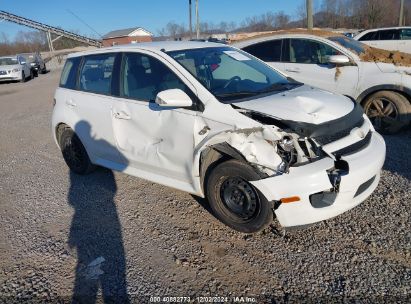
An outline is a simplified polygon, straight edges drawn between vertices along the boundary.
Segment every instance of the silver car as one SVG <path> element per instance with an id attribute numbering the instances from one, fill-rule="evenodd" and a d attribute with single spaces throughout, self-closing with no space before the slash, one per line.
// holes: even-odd
<path id="1" fill-rule="evenodd" d="M 35 76 L 37 77 L 39 73 L 43 74 L 47 72 L 46 66 L 44 61 L 40 54 L 37 52 L 33 52 L 35 53 L 24 53 L 19 55 L 23 57 L 24 57 L 28 65 L 30 65 L 34 75 Z"/>
<path id="2" fill-rule="evenodd" d="M 24 57 L 18 55 L 16 56 L 8 56 L 0 57 L 0 81 L 16 81 L 25 82 L 28 78 L 32 79 L 34 77 L 31 69 L 29 65 L 25 61 Z"/>

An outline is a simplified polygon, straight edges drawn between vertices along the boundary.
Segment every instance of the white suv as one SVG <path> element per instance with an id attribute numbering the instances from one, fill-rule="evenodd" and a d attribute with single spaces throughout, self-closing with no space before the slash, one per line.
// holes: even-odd
<path id="1" fill-rule="evenodd" d="M 69 168 L 79 174 L 90 173 L 96 164 L 188 192 L 207 199 L 216 217 L 232 228 L 246 233 L 260 231 L 273 220 L 273 211 L 281 225 L 287 227 L 305 225 L 331 218 L 356 206 L 366 199 L 377 186 L 385 156 L 385 144 L 359 106 L 348 98 L 307 86 L 292 80 L 244 52 L 221 44 L 194 42 L 163 42 L 113 47 L 69 55 L 61 76 L 60 85 L 55 94 L 55 104 L 52 119 L 52 133 Z"/>
<path id="2" fill-rule="evenodd" d="M 266 62 L 275 68 L 302 82 L 319 88 L 351 97 L 363 106 L 366 113 L 373 123 L 377 131 L 388 134 L 397 132 L 402 128 L 409 125 L 411 117 L 411 55 L 405 54 L 391 58 L 389 51 L 377 50 L 345 36 L 336 36 L 332 33 L 328 36 L 321 32 L 317 35 L 300 33 L 280 34 L 267 37 L 255 38 L 250 40 L 237 43 L 236 46 Z M 402 64 L 402 59 L 408 66 Z"/>
<path id="3" fill-rule="evenodd" d="M 354 39 L 371 46 L 382 49 L 411 53 L 411 27 L 393 27 L 389 28 L 382 28 L 366 30 L 360 33 L 353 38 Z"/>

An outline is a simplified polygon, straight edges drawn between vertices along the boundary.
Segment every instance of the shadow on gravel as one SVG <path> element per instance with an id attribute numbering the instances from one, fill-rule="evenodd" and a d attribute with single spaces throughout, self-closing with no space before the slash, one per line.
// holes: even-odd
<path id="1" fill-rule="evenodd" d="M 387 151 L 386 159 L 383 168 L 395 174 L 401 175 L 411 181 L 411 129 L 410 127 L 405 131 L 401 132 L 395 135 L 387 135 L 383 137 L 386 143 Z"/>
<path id="2" fill-rule="evenodd" d="M 100 302 L 97 298 L 97 294 L 102 294 L 103 299 L 105 303 L 128 303 L 126 272 L 126 265 L 121 226 L 114 201 L 117 188 L 113 172 L 109 170 L 100 168 L 88 175 L 79 175 L 70 171 L 70 186 L 68 194 L 68 202 L 74 209 L 74 215 L 72 219 L 68 243 L 70 247 L 77 249 L 77 264 L 72 299 L 72 303 L 93 303 Z M 106 142 L 101 140 L 95 141 L 90 134 L 90 124 L 81 121 L 76 127 L 76 134 L 83 134 L 81 140 L 89 144 L 102 145 L 110 145 Z M 84 134 L 88 134 L 89 138 L 84 138 Z M 81 128 L 82 133 L 78 133 Z M 100 288 L 102 293 L 98 292 Z"/>

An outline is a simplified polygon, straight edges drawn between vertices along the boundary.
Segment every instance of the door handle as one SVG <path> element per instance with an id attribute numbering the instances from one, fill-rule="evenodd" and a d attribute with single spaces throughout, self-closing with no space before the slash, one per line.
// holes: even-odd
<path id="1" fill-rule="evenodd" d="M 296 73 L 300 73 L 300 69 L 296 68 L 287 68 L 286 71 L 289 72 Z"/>
<path id="2" fill-rule="evenodd" d="M 69 99 L 71 100 L 66 100 L 66 104 L 67 106 L 72 108 L 76 107 L 76 103 L 74 102 L 72 101 L 74 100 Z"/>
<path id="3" fill-rule="evenodd" d="M 131 118 L 130 116 L 122 111 L 119 112 L 115 111 L 113 113 L 113 117 L 117 119 L 130 120 Z"/>

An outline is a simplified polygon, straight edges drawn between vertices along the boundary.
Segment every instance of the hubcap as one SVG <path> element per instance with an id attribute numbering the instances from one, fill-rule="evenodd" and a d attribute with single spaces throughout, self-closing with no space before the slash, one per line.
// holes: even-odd
<path id="1" fill-rule="evenodd" d="M 225 180 L 222 185 L 220 195 L 223 202 L 230 212 L 234 213 L 237 216 L 244 220 L 248 220 L 254 216 L 257 210 L 258 204 L 258 195 L 252 187 L 248 182 L 238 177 L 230 177 Z"/>
<path id="2" fill-rule="evenodd" d="M 385 130 L 398 123 L 398 110 L 396 106 L 389 100 L 385 98 L 376 98 L 370 101 L 366 106 L 365 111 L 367 115 L 377 130 Z"/>

